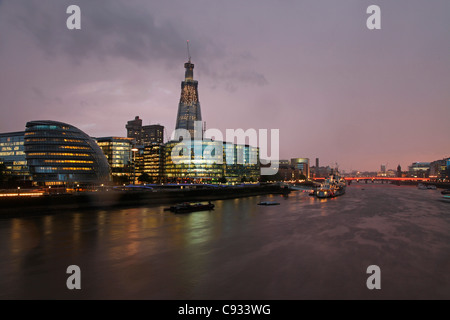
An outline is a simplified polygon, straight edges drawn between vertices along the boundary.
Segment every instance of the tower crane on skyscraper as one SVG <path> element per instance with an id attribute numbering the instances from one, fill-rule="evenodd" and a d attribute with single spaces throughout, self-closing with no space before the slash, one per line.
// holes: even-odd
<path id="1" fill-rule="evenodd" d="M 187 47 L 188 61 L 190 64 L 191 60 L 191 59 L 189 47 L 189 40 L 187 40 Z"/>

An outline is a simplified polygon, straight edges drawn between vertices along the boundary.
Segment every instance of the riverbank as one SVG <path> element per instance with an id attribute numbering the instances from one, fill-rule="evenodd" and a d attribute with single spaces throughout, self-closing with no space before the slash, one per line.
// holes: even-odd
<path id="1" fill-rule="evenodd" d="M 63 212 L 69 210 L 80 210 L 100 208 L 121 207 L 136 207 L 199 201 L 210 201 L 253 196 L 267 194 L 284 194 L 289 193 L 289 190 L 278 185 L 260 185 L 253 186 L 201 189 L 163 190 L 157 191 L 112 191 L 84 192 L 54 195 L 48 195 L 36 197 L 11 197 L 0 200 L 0 218 L 5 217 L 11 217 L 29 215 L 34 215 Z"/>

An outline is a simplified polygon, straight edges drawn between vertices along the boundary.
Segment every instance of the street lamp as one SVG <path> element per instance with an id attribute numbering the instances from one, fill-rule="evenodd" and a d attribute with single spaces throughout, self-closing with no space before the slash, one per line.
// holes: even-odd
<path id="1" fill-rule="evenodd" d="M 136 170 L 135 155 L 138 150 L 137 148 L 132 148 L 131 150 L 133 153 L 133 185 L 135 185 L 135 175 L 136 171 L 135 173 Z"/>

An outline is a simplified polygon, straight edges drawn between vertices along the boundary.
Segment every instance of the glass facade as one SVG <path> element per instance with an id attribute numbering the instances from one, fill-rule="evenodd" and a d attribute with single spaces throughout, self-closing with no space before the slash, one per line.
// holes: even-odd
<path id="1" fill-rule="evenodd" d="M 132 138 L 118 137 L 102 137 L 96 139 L 97 143 L 102 150 L 109 164 L 111 169 L 111 173 L 113 181 L 119 183 L 128 183 L 131 178 L 132 173 L 133 169 L 132 158 L 132 144 L 133 140 Z"/>
<path id="2" fill-rule="evenodd" d="M 258 181 L 260 175 L 259 158 L 259 149 L 246 145 L 238 145 L 226 142 L 198 140 L 199 141 L 192 141 L 191 149 L 186 152 L 190 152 L 190 156 L 180 160 L 176 164 L 172 159 L 172 150 L 179 142 L 172 141 L 166 144 L 164 152 L 165 157 L 164 168 L 164 176 L 168 182 L 175 182 L 180 181 L 217 183 L 225 180 L 228 182 Z M 183 151 L 180 150 L 179 155 L 183 157 Z M 202 156 L 195 157 L 196 152 Z M 221 151 L 216 149 L 221 147 Z M 221 161 L 216 160 L 221 157 Z"/>
<path id="3" fill-rule="evenodd" d="M 428 177 L 429 175 L 431 162 L 413 162 L 411 166 L 407 167 L 410 169 L 408 170 L 411 177 Z"/>
<path id="4" fill-rule="evenodd" d="M 25 155 L 24 144 L 25 132 L 16 132 L 6 133 L 0 134 L 0 163 L 3 163 L 5 167 L 5 171 L 7 175 L 17 176 L 23 179 L 30 180 L 31 178 L 30 172 L 29 172 Z"/>
<path id="5" fill-rule="evenodd" d="M 24 143 L 26 159 L 35 184 L 44 185 L 68 185 L 76 183 L 89 184 L 93 184 L 110 181 L 110 168 L 106 158 L 100 148 L 94 140 L 82 131 L 68 124 L 54 121 L 31 121 L 26 124 L 25 139 Z"/>
<path id="6" fill-rule="evenodd" d="M 144 147 L 143 156 L 142 173 L 145 173 L 149 175 L 152 183 L 162 183 L 164 180 L 164 145 L 159 143 L 154 143 Z"/>
<path id="7" fill-rule="evenodd" d="M 193 71 L 194 65 L 190 61 L 184 64 L 186 70 L 185 75 L 185 81 L 182 82 L 181 87 L 181 95 L 179 103 L 176 124 L 176 129 L 185 129 L 189 131 L 192 139 L 194 136 L 194 125 L 195 121 L 202 121 L 200 104 L 198 94 L 198 82 L 195 80 L 193 80 Z"/>

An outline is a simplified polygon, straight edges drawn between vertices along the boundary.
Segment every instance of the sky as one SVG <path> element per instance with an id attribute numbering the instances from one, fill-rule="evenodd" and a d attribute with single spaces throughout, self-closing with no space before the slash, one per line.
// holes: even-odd
<path id="1" fill-rule="evenodd" d="M 199 99 L 207 128 L 228 129 L 280 129 L 279 153 L 281 159 L 308 157 L 313 165 L 317 157 L 322 165 L 338 166 L 342 170 L 378 171 L 383 163 L 394 170 L 399 163 L 405 171 L 412 162 L 437 160 L 450 156 L 450 0 L 340 0 L 226 0 L 157 1 L 153 0 L 0 0 L 0 132 L 23 131 L 28 120 L 52 120 L 66 122 L 94 137 L 109 136 L 126 136 L 125 123 L 139 115 L 144 124 L 160 124 L 166 127 L 168 138 L 174 129 L 185 63 L 187 59 L 186 40 L 189 40 L 195 79 L 199 81 Z M 69 30 L 66 26 L 68 5 L 78 5 L 81 10 L 81 30 Z M 368 30 L 366 8 L 377 4 L 381 9 L 381 30 Z"/>

